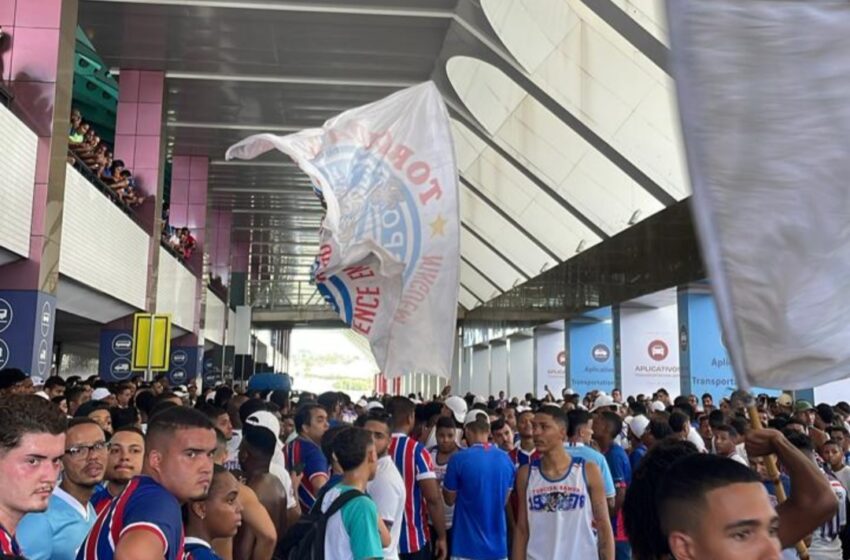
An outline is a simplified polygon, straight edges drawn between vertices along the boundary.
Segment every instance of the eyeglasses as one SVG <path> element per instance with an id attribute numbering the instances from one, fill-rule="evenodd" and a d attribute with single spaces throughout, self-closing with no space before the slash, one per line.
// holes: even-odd
<path id="1" fill-rule="evenodd" d="M 79 445 L 71 447 L 65 450 L 65 453 L 71 458 L 76 459 L 78 458 L 87 457 L 90 452 L 100 453 L 106 450 L 108 444 L 104 441 L 100 441 L 90 445 Z"/>

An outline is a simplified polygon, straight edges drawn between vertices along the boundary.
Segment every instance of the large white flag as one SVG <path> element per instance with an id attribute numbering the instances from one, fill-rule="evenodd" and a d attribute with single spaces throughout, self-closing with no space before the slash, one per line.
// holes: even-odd
<path id="1" fill-rule="evenodd" d="M 770 0 L 669 0 L 668 7 L 672 59 L 693 190 L 694 213 L 704 255 L 715 288 L 718 308 L 739 382 L 745 389 L 754 386 L 794 389 L 815 386 L 850 375 L 850 4 L 846 0 L 808 1 Z"/>
<path id="2" fill-rule="evenodd" d="M 451 371 L 458 297 L 459 233 L 457 170 L 446 108 L 434 83 L 428 82 L 398 92 L 378 102 L 344 112 L 326 122 L 322 128 L 306 130 L 283 137 L 263 133 L 246 139 L 227 150 L 227 158 L 251 159 L 274 148 L 286 153 L 311 177 L 317 194 L 326 208 L 313 275 L 320 291 L 345 322 L 355 331 L 368 338 L 377 363 L 389 378 L 415 372 L 449 377 Z"/>

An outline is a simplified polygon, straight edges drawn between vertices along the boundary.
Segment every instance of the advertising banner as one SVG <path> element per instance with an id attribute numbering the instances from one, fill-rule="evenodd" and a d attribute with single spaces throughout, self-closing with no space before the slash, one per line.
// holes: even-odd
<path id="1" fill-rule="evenodd" d="M 658 308 L 636 308 L 624 306 L 620 308 L 620 335 L 622 390 L 624 395 L 650 395 L 660 388 L 666 389 L 672 398 L 680 394 L 680 371 L 678 334 L 677 330 L 678 316 L 676 304 Z"/>
<path id="2" fill-rule="evenodd" d="M 610 395 L 615 386 L 614 347 L 613 325 L 609 314 L 608 319 L 594 320 L 589 317 L 571 321 L 569 325 L 569 342 L 570 384 L 571 388 L 582 395 L 594 389 L 604 391 Z"/>
<path id="3" fill-rule="evenodd" d="M 564 322 L 560 321 L 546 326 L 560 328 L 560 330 L 547 330 L 539 329 L 535 330 L 536 348 L 536 397 L 541 398 L 546 396 L 546 385 L 556 398 L 560 398 L 566 383 L 567 354 L 565 345 Z"/>

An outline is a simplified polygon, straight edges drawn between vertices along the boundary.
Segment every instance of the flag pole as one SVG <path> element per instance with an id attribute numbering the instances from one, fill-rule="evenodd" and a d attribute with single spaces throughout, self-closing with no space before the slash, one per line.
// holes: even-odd
<path id="1" fill-rule="evenodd" d="M 760 430 L 764 428 L 761 422 L 755 398 L 749 392 L 740 390 L 733 393 L 732 398 L 733 401 L 737 400 L 743 404 L 748 413 L 752 429 L 756 430 Z M 777 464 L 777 460 L 775 454 L 770 454 L 764 457 L 766 469 L 769 477 L 774 484 L 777 501 L 780 504 L 787 500 L 784 487 L 781 482 L 780 473 Z M 795 548 L 799 556 L 800 560 L 810 560 L 809 553 L 807 547 L 803 541 L 796 542 Z"/>

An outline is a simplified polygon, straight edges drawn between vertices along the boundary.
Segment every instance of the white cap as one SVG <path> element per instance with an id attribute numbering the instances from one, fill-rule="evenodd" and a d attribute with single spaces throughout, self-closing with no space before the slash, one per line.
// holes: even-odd
<path id="1" fill-rule="evenodd" d="M 649 419 L 642 415 L 637 415 L 627 422 L 628 426 L 631 431 L 637 438 L 641 438 L 645 432 L 650 423 Z"/>
<path id="2" fill-rule="evenodd" d="M 657 412 L 661 412 L 665 411 L 666 407 L 661 401 L 653 401 L 650 405 L 650 409 L 653 411 Z"/>
<path id="3" fill-rule="evenodd" d="M 564 395 L 573 395 L 577 394 L 575 392 L 572 388 L 567 388 L 562 391 L 563 396 Z"/>
<path id="4" fill-rule="evenodd" d="M 246 424 L 257 427 L 262 427 L 267 429 L 277 436 L 280 434 L 280 422 L 270 411 L 262 411 L 253 412 L 246 420 Z"/>
<path id="5" fill-rule="evenodd" d="M 39 391 L 34 394 L 45 399 L 46 400 L 50 400 L 50 398 L 45 391 Z"/>
<path id="6" fill-rule="evenodd" d="M 366 406 L 367 410 L 382 409 L 384 408 L 381 402 L 377 401 L 370 401 Z"/>
<path id="7" fill-rule="evenodd" d="M 479 395 L 476 395 L 473 400 L 473 404 L 481 404 L 485 405 L 487 404 L 487 400 L 483 397 Z"/>
<path id="8" fill-rule="evenodd" d="M 521 405 L 520 405 L 516 407 L 516 412 L 517 414 L 521 414 L 527 411 L 531 411 L 532 409 L 533 408 L 527 406 Z"/>
<path id="9" fill-rule="evenodd" d="M 33 375 L 34 376 L 30 376 L 30 380 L 31 380 L 34 387 L 39 387 L 44 385 L 44 380 L 41 376 Z"/>
<path id="10" fill-rule="evenodd" d="M 464 427 L 476 421 L 481 416 L 489 425 L 489 416 L 487 412 L 479 409 L 473 409 L 467 413 L 463 422 Z"/>
<path id="11" fill-rule="evenodd" d="M 360 399 L 356 404 L 357 407 L 365 408 L 368 406 L 368 402 L 364 399 Z"/>
<path id="12" fill-rule="evenodd" d="M 92 400 L 102 400 L 109 397 L 111 394 L 109 390 L 103 387 L 95 389 L 92 393 Z"/>
<path id="13" fill-rule="evenodd" d="M 463 422 L 468 409 L 466 401 L 461 397 L 453 395 L 447 398 L 443 405 L 447 406 L 451 410 L 454 418 L 458 422 Z"/>
<path id="14" fill-rule="evenodd" d="M 612 397 L 603 393 L 597 397 L 591 410 L 592 413 L 601 408 L 615 406 L 616 404 Z"/>

